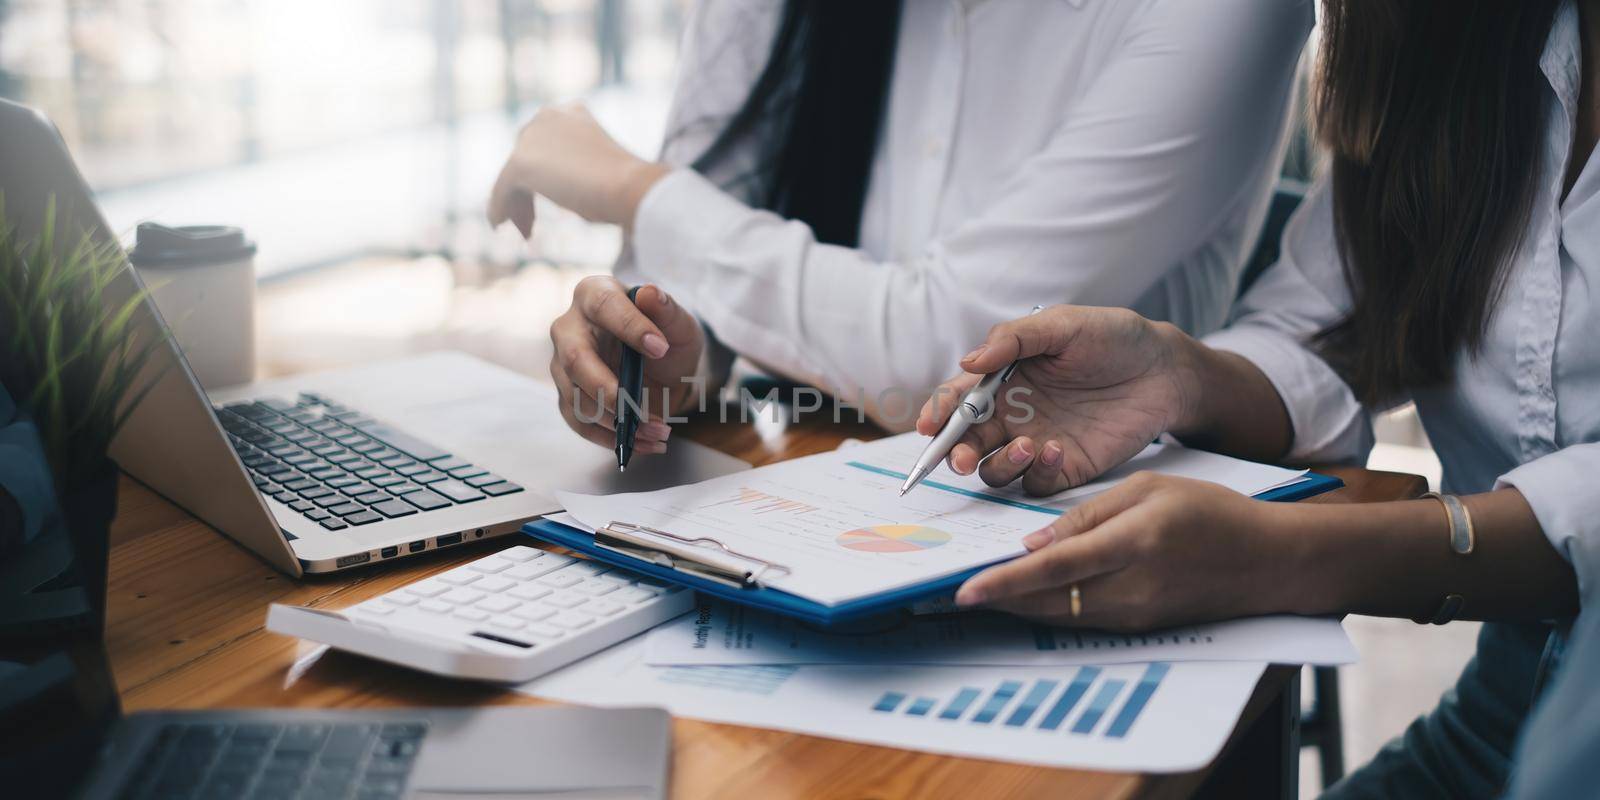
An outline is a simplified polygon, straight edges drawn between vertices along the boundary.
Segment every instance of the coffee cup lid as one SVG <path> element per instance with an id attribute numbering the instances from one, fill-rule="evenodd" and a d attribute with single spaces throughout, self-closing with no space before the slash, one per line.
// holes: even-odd
<path id="1" fill-rule="evenodd" d="M 187 267 L 226 262 L 252 257 L 256 251 L 256 246 L 239 227 L 206 225 L 170 227 L 156 223 L 147 222 L 138 224 L 134 249 L 129 258 L 136 267 Z"/>

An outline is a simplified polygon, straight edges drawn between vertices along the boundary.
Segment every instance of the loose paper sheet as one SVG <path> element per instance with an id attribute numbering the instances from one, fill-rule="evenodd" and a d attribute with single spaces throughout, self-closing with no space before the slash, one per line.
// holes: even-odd
<path id="1" fill-rule="evenodd" d="M 703 597 L 698 609 L 647 633 L 647 663 L 654 665 L 861 664 L 927 664 L 1008 666 L 1105 664 L 1153 661 L 1265 661 L 1271 663 L 1330 665 L 1352 663 L 1358 658 L 1355 648 L 1337 620 L 1280 615 L 1193 626 L 1139 634 L 1117 634 L 1047 626 L 1000 614 L 974 613 L 908 617 L 892 623 L 846 632 L 824 631 L 794 619 Z"/>
<path id="2" fill-rule="evenodd" d="M 645 640 L 640 636 L 518 688 L 521 692 L 546 698 L 604 706 L 657 705 L 679 716 L 784 730 L 900 748 L 1057 767 L 1160 772 L 1193 770 L 1211 761 L 1231 731 L 1265 666 L 1259 662 L 1205 662 L 1031 667 L 873 666 L 697 666 L 653 667 L 644 663 Z"/>

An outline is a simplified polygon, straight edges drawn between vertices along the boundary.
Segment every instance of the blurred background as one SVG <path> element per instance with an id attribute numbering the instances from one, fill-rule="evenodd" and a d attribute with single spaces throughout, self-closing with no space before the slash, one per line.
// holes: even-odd
<path id="1" fill-rule="evenodd" d="M 616 245 L 615 234 L 551 212 L 531 252 L 512 239 L 493 238 L 481 220 L 482 202 L 519 121 L 540 103 L 583 98 L 624 144 L 652 156 L 664 125 L 679 31 L 688 5 L 680 0 L 41 0 L 0 0 L 0 95 L 43 108 L 61 129 L 116 230 L 129 230 L 143 218 L 181 224 L 224 218 L 247 229 L 262 245 L 257 274 L 266 279 L 363 255 L 433 253 L 512 264 L 525 259 L 607 263 Z"/>
<path id="2" fill-rule="evenodd" d="M 541 204 L 534 241 L 524 243 L 512 230 L 491 231 L 483 219 L 483 202 L 518 127 L 540 104 L 583 99 L 618 140 L 642 156 L 656 154 L 670 101 L 678 40 L 691 0 L 0 0 L 0 96 L 43 108 L 59 126 L 114 228 L 129 237 L 137 222 L 241 225 L 258 243 L 258 363 L 264 377 L 443 347 L 460 349 L 544 379 L 549 358 L 546 326 L 565 306 L 578 279 L 608 269 L 620 243 L 616 231 Z M 1476 624 L 1424 627 L 1405 621 L 1352 617 L 1346 621 L 1364 660 L 1341 671 L 1346 763 L 1359 765 L 1418 713 L 1433 706 L 1471 653 Z M 1440 468 L 1408 406 L 1382 416 L 1371 467 L 1423 474 L 1437 489 Z M 1315 170 L 1303 125 L 1284 165 L 1285 178 L 1306 180 Z M 1313 796 L 1321 780 L 1309 752 L 1302 768 L 1302 796 Z"/>

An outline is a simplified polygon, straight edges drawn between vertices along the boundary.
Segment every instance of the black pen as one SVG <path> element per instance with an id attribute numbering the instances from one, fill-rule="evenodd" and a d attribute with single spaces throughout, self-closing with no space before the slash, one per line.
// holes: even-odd
<path id="1" fill-rule="evenodd" d="M 616 449 L 619 472 L 624 472 L 633 452 L 635 435 L 640 422 L 639 412 L 643 407 L 642 400 L 644 364 L 642 355 L 627 344 L 623 344 L 619 374 L 619 392 L 615 417 Z M 634 286 L 627 291 L 629 302 L 634 302 L 640 287 Z"/>

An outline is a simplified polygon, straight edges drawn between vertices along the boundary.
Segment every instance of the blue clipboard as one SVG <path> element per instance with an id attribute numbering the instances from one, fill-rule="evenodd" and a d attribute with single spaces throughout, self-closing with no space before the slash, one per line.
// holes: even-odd
<path id="1" fill-rule="evenodd" d="M 969 578 L 991 565 L 976 568 L 915 585 L 833 605 L 826 605 L 773 588 L 739 588 L 636 558 L 596 545 L 593 535 L 565 525 L 541 519 L 525 524 L 523 533 L 536 539 L 566 548 L 598 561 L 692 589 L 739 604 L 798 619 L 824 628 L 859 623 L 905 614 L 917 602 L 950 595 Z M 1296 501 L 1344 486 L 1339 478 L 1309 472 L 1304 481 L 1255 495 L 1255 499 L 1282 502 Z"/>

